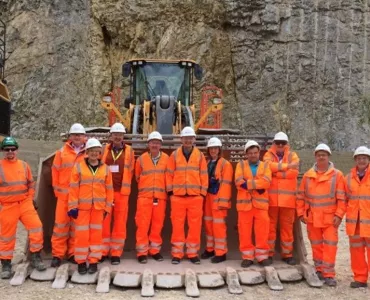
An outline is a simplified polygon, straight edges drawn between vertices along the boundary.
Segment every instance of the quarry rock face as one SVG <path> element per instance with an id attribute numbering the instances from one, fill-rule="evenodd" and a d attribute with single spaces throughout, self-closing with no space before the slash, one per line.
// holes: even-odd
<path id="1" fill-rule="evenodd" d="M 337 150 L 350 150 L 361 144 L 367 144 L 370 128 L 370 40 L 370 1 L 366 0 L 181 0 L 89 0 L 0 0 L 1 16 L 7 23 L 7 59 L 6 71 L 13 102 L 14 111 L 12 127 L 13 134 L 20 137 L 42 139 L 58 139 L 59 133 L 68 129 L 71 123 L 78 121 L 86 125 L 107 125 L 107 114 L 99 105 L 101 96 L 115 86 L 121 86 L 126 96 L 128 92 L 128 81 L 121 78 L 121 63 L 132 58 L 184 58 L 196 60 L 205 70 L 203 81 L 196 82 L 196 103 L 199 103 L 201 86 L 214 84 L 223 89 L 225 108 L 223 112 L 224 127 L 241 128 L 246 134 L 264 134 L 271 135 L 280 130 L 288 133 L 295 148 L 313 148 L 318 142 L 325 142 Z"/>

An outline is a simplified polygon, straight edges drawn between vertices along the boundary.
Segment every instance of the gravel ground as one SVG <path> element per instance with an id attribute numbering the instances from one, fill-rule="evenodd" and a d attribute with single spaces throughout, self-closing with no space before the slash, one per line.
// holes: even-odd
<path id="1" fill-rule="evenodd" d="M 319 289 L 310 288 L 304 281 L 294 284 L 284 284 L 284 290 L 280 292 L 271 291 L 266 284 L 251 287 L 247 286 L 243 286 L 244 295 L 236 296 L 232 296 L 228 293 L 227 288 L 213 289 L 200 289 L 202 299 L 223 299 L 231 297 L 234 299 L 257 299 L 261 300 L 276 299 L 296 300 L 311 299 L 344 299 L 349 300 L 370 299 L 370 289 L 353 290 L 349 288 L 352 277 L 349 260 L 348 239 L 345 233 L 343 224 L 340 229 L 340 240 L 337 258 L 337 273 L 338 287 L 334 288 L 324 287 Z M 7 281 L 0 281 L 0 286 L 1 300 L 51 299 L 62 299 L 66 300 L 71 299 L 119 299 L 141 299 L 139 288 L 127 290 L 116 288 L 112 286 L 109 294 L 99 294 L 95 293 L 95 285 L 77 285 L 69 283 L 66 289 L 62 290 L 52 290 L 50 282 L 35 282 L 29 279 L 20 287 L 11 287 Z M 159 290 L 155 290 L 155 298 L 160 299 L 188 299 L 183 289 L 175 290 Z M 20 258 L 22 255 L 26 234 L 20 224 L 18 232 L 16 258 Z M 307 247 L 309 254 L 311 258 L 310 247 Z"/>

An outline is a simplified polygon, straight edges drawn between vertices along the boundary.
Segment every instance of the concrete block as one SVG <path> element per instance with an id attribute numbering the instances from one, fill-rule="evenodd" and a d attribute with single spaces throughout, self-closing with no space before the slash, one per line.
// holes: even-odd
<path id="1" fill-rule="evenodd" d="M 197 274 L 200 288 L 201 287 L 208 288 L 214 288 L 222 286 L 225 284 L 224 280 L 218 271 L 211 271 L 209 272 L 205 272 L 199 273 Z"/>
<path id="2" fill-rule="evenodd" d="M 307 263 L 303 263 L 300 265 L 302 269 L 303 275 L 308 284 L 312 287 L 320 288 L 323 286 L 323 282 L 320 280 L 316 274 L 315 268 L 309 264 Z"/>
<path id="3" fill-rule="evenodd" d="M 52 281 L 55 279 L 56 273 L 56 268 L 48 268 L 44 271 L 39 271 L 35 269 L 32 272 L 30 276 L 30 278 L 36 281 Z"/>
<path id="4" fill-rule="evenodd" d="M 98 276 L 98 272 L 97 272 L 93 274 L 88 274 L 90 273 L 84 274 L 82 275 L 77 272 L 79 271 L 75 271 L 72 276 L 71 280 L 73 283 L 86 284 L 95 284 L 97 281 Z"/>
<path id="5" fill-rule="evenodd" d="M 242 294 L 243 292 L 243 291 L 240 285 L 238 275 L 234 268 L 228 267 L 226 269 L 226 282 L 228 286 L 229 293 L 234 294 Z"/>
<path id="6" fill-rule="evenodd" d="M 277 271 L 280 281 L 285 282 L 293 282 L 302 280 L 303 277 L 302 276 L 296 268 L 293 267 L 291 268 L 277 269 Z"/>
<path id="7" fill-rule="evenodd" d="M 99 293 L 108 293 L 109 291 L 109 287 L 111 279 L 110 272 L 110 268 L 107 266 L 105 266 L 100 269 L 98 277 L 98 283 L 96 288 L 96 292 Z"/>
<path id="8" fill-rule="evenodd" d="M 156 278 L 156 286 L 162 288 L 171 289 L 176 288 L 180 288 L 184 286 L 184 277 L 182 274 L 178 273 L 157 273 Z"/>
<path id="9" fill-rule="evenodd" d="M 263 283 L 265 280 L 265 275 L 258 271 L 248 270 L 244 270 L 238 272 L 239 279 L 241 284 L 250 285 L 254 285 Z"/>
<path id="10" fill-rule="evenodd" d="M 265 267 L 266 276 L 266 280 L 270 289 L 272 290 L 279 291 L 283 290 L 283 286 L 280 281 L 278 275 L 278 274 L 274 267 L 268 266 L 269 267 Z"/>
<path id="11" fill-rule="evenodd" d="M 22 264 L 21 264 L 16 267 L 14 276 L 13 277 L 10 281 L 10 283 L 13 287 L 14 286 L 22 285 L 26 279 L 30 274 L 31 270 L 31 267 L 29 262 L 27 262 Z"/>
<path id="12" fill-rule="evenodd" d="M 69 264 L 63 264 L 57 269 L 55 279 L 52 285 L 52 288 L 55 289 L 64 289 L 66 286 L 67 282 L 69 278 Z"/>
<path id="13" fill-rule="evenodd" d="M 149 269 L 145 269 L 142 276 L 142 284 L 141 282 L 142 287 L 141 292 L 141 296 L 146 297 L 150 297 L 154 296 L 154 279 L 153 272 Z"/>
<path id="14" fill-rule="evenodd" d="M 200 295 L 200 293 L 197 284 L 197 280 L 196 273 L 191 269 L 186 269 L 185 274 L 185 291 L 187 296 L 192 297 L 199 297 Z"/>
<path id="15" fill-rule="evenodd" d="M 139 287 L 141 283 L 142 274 L 138 272 L 128 272 L 122 271 L 124 272 L 118 272 L 115 276 L 113 282 L 114 285 L 122 287 Z"/>

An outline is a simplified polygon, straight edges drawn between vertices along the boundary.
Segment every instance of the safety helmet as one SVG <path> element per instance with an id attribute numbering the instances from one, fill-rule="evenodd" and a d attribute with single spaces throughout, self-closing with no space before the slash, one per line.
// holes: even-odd
<path id="1" fill-rule="evenodd" d="M 354 158 L 358 155 L 366 155 L 370 157 L 370 150 L 365 146 L 362 146 L 358 147 L 355 151 L 353 156 Z"/>
<path id="2" fill-rule="evenodd" d="M 274 137 L 274 141 L 284 141 L 288 142 L 288 136 L 283 132 L 280 132 L 276 133 Z"/>
<path id="3" fill-rule="evenodd" d="M 84 127 L 79 123 L 74 123 L 71 127 L 69 131 L 69 134 L 86 134 Z"/>
<path id="4" fill-rule="evenodd" d="M 315 153 L 319 151 L 325 151 L 331 155 L 332 154 L 329 146 L 323 143 L 319 144 L 315 149 Z"/>
<path id="5" fill-rule="evenodd" d="M 111 126 L 110 133 L 126 133 L 126 131 L 124 125 L 120 123 L 116 123 Z"/>
<path id="6" fill-rule="evenodd" d="M 12 137 L 5 137 L 1 144 L 1 149 L 4 149 L 6 147 L 16 147 L 17 150 L 19 148 L 19 146 L 16 140 Z"/>
<path id="7" fill-rule="evenodd" d="M 148 142 L 152 140 L 159 140 L 163 142 L 163 139 L 161 134 L 157 131 L 154 131 L 150 133 L 147 140 Z"/>
<path id="8" fill-rule="evenodd" d="M 100 142 L 95 138 L 92 138 L 88 139 L 88 140 L 86 144 L 86 150 L 90 149 L 91 148 L 98 147 L 102 148 L 102 146 Z"/>
<path id="9" fill-rule="evenodd" d="M 196 137 L 196 135 L 194 129 L 189 126 L 185 127 L 184 127 L 181 132 L 181 135 L 179 136 L 183 137 L 187 137 L 189 136 Z"/>
<path id="10" fill-rule="evenodd" d="M 249 142 L 248 140 L 244 148 L 244 152 L 245 152 L 250 148 L 254 146 L 258 147 L 260 151 L 261 147 L 260 146 L 257 142 L 253 140 L 249 140 Z"/>
<path id="11" fill-rule="evenodd" d="M 211 137 L 213 138 L 210 138 L 207 144 L 207 148 L 212 147 L 222 147 L 222 143 L 221 140 L 216 137 Z"/>

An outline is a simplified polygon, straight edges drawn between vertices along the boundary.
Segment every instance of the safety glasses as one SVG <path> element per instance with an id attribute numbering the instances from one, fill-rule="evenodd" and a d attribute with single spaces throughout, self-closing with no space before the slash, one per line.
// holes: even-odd
<path id="1" fill-rule="evenodd" d="M 276 140 L 273 142 L 277 145 L 283 145 L 283 146 L 287 145 L 287 141 L 280 141 Z"/>
<path id="2" fill-rule="evenodd" d="M 2 150 L 5 152 L 14 152 L 18 149 L 14 147 L 12 148 L 3 148 Z"/>

